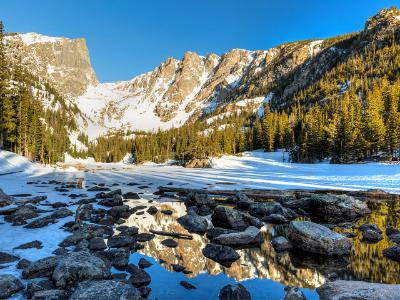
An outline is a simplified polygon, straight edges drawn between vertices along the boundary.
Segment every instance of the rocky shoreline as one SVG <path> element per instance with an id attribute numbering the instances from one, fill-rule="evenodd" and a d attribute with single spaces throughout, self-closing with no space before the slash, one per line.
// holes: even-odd
<path id="1" fill-rule="evenodd" d="M 25 195 L 9 196 L 0 190 L 0 215 L 4 216 L 4 221 L 28 229 L 42 228 L 68 218 L 60 230 L 70 233 L 59 245 L 52 256 L 33 261 L 5 252 L 0 252 L 0 267 L 5 264 L 16 264 L 21 271 L 21 279 L 11 274 L 0 274 L 0 299 L 22 292 L 25 298 L 40 299 L 141 299 L 151 297 L 151 290 L 148 286 L 153 278 L 144 270 L 152 264 L 142 258 L 137 265 L 129 262 L 130 254 L 144 247 L 145 243 L 154 239 L 155 235 L 165 236 L 162 246 L 175 248 L 179 239 L 191 239 L 196 235 L 205 235 L 210 242 L 201 250 L 203 255 L 214 262 L 228 267 L 240 258 L 237 250 L 258 247 L 264 242 L 262 231 L 267 224 L 284 225 L 287 229 L 283 234 L 272 239 L 271 244 L 277 253 L 297 251 L 320 256 L 324 259 L 347 257 L 353 252 L 352 232 L 339 233 L 335 228 L 352 228 L 358 231 L 366 242 L 375 243 L 381 240 L 384 233 L 395 245 L 382 250 L 383 256 L 400 263 L 400 230 L 389 225 L 385 228 L 367 223 L 356 228 L 355 222 L 370 213 L 367 201 L 398 201 L 398 196 L 377 190 L 355 192 L 254 190 L 232 191 L 217 191 L 180 189 L 169 186 L 161 187 L 154 193 L 162 197 L 174 197 L 186 204 L 186 214 L 176 220 L 188 233 L 154 231 L 140 232 L 138 227 L 122 225 L 130 216 L 147 214 L 151 216 L 158 214 L 170 215 L 172 211 L 160 210 L 153 204 L 134 206 L 128 205 L 131 200 L 140 198 L 140 194 L 131 192 L 123 194 L 122 190 L 99 184 L 88 187 L 87 192 L 96 193 L 95 197 L 90 198 L 85 194 L 70 194 L 71 201 L 67 203 L 61 202 L 46 203 L 46 197 Z M 372 289 L 380 298 L 364 298 L 369 299 L 400 299 L 400 285 L 388 285 L 375 283 L 353 282 L 359 289 L 351 288 L 353 281 L 331 280 L 317 289 L 320 299 L 328 299 L 346 297 L 362 299 L 366 289 Z M 232 284 L 221 287 L 219 299 L 252 299 L 250 294 L 242 284 Z M 284 300 L 306 299 L 304 294 L 296 287 L 286 287 Z M 75 183 L 48 181 L 47 185 L 55 185 L 56 190 L 63 193 L 77 187 Z M 41 248 L 42 242 L 36 240 L 19 245 L 17 249 Z M 175 272 L 191 273 L 182 265 L 170 265 Z M 198 288 L 188 281 L 181 281 L 181 286 L 188 290 Z"/>

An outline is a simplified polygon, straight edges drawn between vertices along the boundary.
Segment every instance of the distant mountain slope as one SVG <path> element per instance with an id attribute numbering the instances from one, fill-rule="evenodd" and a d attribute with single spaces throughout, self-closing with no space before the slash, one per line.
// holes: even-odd
<path id="1" fill-rule="evenodd" d="M 182 59 L 169 58 L 152 71 L 136 77 L 128 81 L 99 84 L 92 66 L 84 39 L 72 39 L 48 37 L 34 33 L 20 34 L 10 34 L 7 38 L 10 58 L 18 56 L 22 57 L 22 62 L 35 74 L 51 83 L 57 91 L 78 108 L 76 120 L 81 131 L 87 133 L 90 139 L 118 130 L 155 130 L 181 126 L 188 121 L 195 121 L 204 116 L 230 109 L 230 104 L 243 99 L 250 99 L 269 96 L 272 108 L 282 108 L 290 106 L 295 100 L 298 92 L 316 83 L 330 70 L 353 55 L 371 47 L 379 47 L 380 42 L 385 42 L 384 36 L 391 32 L 398 31 L 400 22 L 398 10 L 384 10 L 367 20 L 365 28 L 358 32 L 333 38 L 293 42 L 277 46 L 268 50 L 254 51 L 235 49 L 222 55 L 210 54 L 204 57 L 192 52 L 185 53 Z M 320 100 L 325 96 L 321 94 L 321 99 L 309 99 L 309 102 Z M 338 86 L 345 84 L 348 79 L 343 79 Z"/>

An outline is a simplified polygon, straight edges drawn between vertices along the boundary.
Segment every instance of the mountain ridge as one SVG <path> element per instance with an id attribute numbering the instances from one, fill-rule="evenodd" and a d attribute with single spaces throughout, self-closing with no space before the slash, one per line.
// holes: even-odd
<path id="1" fill-rule="evenodd" d="M 182 59 L 168 58 L 151 71 L 136 76 L 129 80 L 110 83 L 99 83 L 90 62 L 89 52 L 84 39 L 72 39 L 56 37 L 49 37 L 33 33 L 8 35 L 7 40 L 11 49 L 9 56 L 24 56 L 23 63 L 31 67 L 35 74 L 45 78 L 55 86 L 71 103 L 76 104 L 82 114 L 76 118 L 81 132 L 86 132 L 91 140 L 113 132 L 151 131 L 181 126 L 187 122 L 195 121 L 240 100 L 264 97 L 271 101 L 271 107 L 278 108 L 289 105 L 298 90 L 310 84 L 332 67 L 344 59 L 354 51 L 368 47 L 371 36 L 378 42 L 381 33 L 391 29 L 396 30 L 399 24 L 399 12 L 392 9 L 384 9 L 366 21 L 364 29 L 357 32 L 332 38 L 288 42 L 266 50 L 257 50 L 233 49 L 221 55 L 211 53 L 203 57 L 192 51 L 185 52 Z"/>

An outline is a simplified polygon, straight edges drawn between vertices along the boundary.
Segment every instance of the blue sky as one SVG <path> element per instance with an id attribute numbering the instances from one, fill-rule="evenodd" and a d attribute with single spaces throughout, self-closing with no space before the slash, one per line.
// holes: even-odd
<path id="1" fill-rule="evenodd" d="M 327 37 L 362 29 L 367 18 L 383 8 L 395 5 L 400 7 L 400 0 L 302 0 L 185 0 L 143 0 L 139 1 L 117 0 L 0 0 L 0 17 L 4 22 L 7 31 L 18 32 L 36 32 L 48 35 L 74 38 L 79 37 L 86 38 L 94 68 L 100 81 L 105 82 L 129 79 L 138 74 L 152 70 L 168 57 L 181 58 L 186 50 L 194 51 L 202 55 L 213 52 L 221 54 L 233 48 L 255 49 L 267 49 L 280 43 L 298 40 Z"/>

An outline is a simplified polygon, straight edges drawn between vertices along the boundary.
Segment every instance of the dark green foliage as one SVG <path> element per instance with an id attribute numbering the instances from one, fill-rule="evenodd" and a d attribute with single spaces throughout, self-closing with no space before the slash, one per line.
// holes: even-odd
<path id="1" fill-rule="evenodd" d="M 76 111 L 76 107 L 68 107 L 65 102 L 50 85 L 31 74 L 22 64 L 20 58 L 15 61 L 10 62 L 5 59 L 5 52 L 3 40 L 4 34 L 2 23 L 0 21 L 0 148 L 15 152 L 21 155 L 28 157 L 29 159 L 51 164 L 64 159 L 64 153 L 69 151 L 69 145 L 68 130 L 77 130 L 73 115 Z M 46 110 L 42 104 L 44 99 L 53 99 L 51 104 Z"/>

